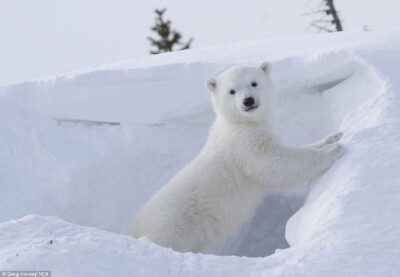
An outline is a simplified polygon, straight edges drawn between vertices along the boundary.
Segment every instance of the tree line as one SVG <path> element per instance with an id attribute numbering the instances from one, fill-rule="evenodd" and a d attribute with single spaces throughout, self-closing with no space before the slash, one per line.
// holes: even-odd
<path id="1" fill-rule="evenodd" d="M 192 37 L 184 42 L 181 33 L 171 27 L 172 23 L 171 20 L 165 20 L 164 15 L 166 11 L 166 8 L 162 9 L 154 9 L 155 17 L 155 21 L 154 26 L 150 28 L 156 34 L 157 38 L 149 37 L 148 38 L 153 49 L 150 50 L 150 54 L 158 54 L 162 53 L 188 49 L 190 48 L 193 41 Z M 314 11 L 306 15 L 320 15 L 319 19 L 315 19 L 311 22 L 311 26 L 319 31 L 328 32 L 343 31 L 342 21 L 334 4 L 334 0 L 320 0 L 320 6 Z"/>

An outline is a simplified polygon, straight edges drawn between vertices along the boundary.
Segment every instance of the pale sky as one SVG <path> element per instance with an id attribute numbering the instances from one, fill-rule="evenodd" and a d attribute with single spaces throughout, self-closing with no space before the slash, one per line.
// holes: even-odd
<path id="1" fill-rule="evenodd" d="M 152 35 L 150 29 L 154 20 L 153 9 L 167 7 L 166 18 L 172 20 L 172 26 L 182 33 L 185 38 L 194 37 L 192 48 L 208 46 L 217 44 L 274 37 L 297 35 L 317 32 L 308 27 L 313 18 L 303 14 L 314 11 L 322 0 L 174 0 L 167 1 L 151 0 L 2 0 L 0 7 L 0 84 L 24 81 L 58 74 L 74 70 L 106 64 L 148 55 L 150 45 L 146 37 Z M 395 26 L 400 26 L 400 0 L 336 0 L 336 7 L 340 11 L 345 30 L 359 28 L 364 24 L 373 29 Z"/>

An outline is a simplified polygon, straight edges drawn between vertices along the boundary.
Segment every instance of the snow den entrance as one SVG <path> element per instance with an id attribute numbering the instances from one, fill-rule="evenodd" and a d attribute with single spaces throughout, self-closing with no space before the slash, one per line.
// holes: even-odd
<path id="1" fill-rule="evenodd" d="M 166 65 L 157 67 L 96 71 L 69 78 L 61 78 L 54 81 L 21 85 L 8 88 L 11 93 L 4 95 L 7 100 L 37 113 L 28 115 L 35 118 L 23 128 L 36 135 L 35 123 L 52 136 L 39 152 L 42 158 L 35 160 L 35 171 L 26 177 L 42 191 L 28 194 L 27 199 L 38 202 L 45 197 L 47 206 L 20 206 L 13 214 L 14 219 L 31 213 L 57 216 L 68 221 L 121 234 L 129 234 L 130 226 L 135 214 L 148 199 L 189 161 L 196 155 L 206 139 L 208 129 L 213 120 L 209 97 L 203 86 L 204 80 L 221 70 L 221 65 L 195 63 Z M 362 60 L 349 53 L 338 52 L 276 61 L 272 63 L 272 75 L 275 85 L 276 98 L 274 126 L 276 134 L 286 143 L 292 145 L 302 145 L 314 142 L 337 130 L 345 132 L 344 142 L 356 132 L 369 126 L 375 118 L 371 113 L 378 113 L 367 106 L 384 90 L 384 84 Z M 287 240 L 292 244 L 302 238 L 297 225 L 307 214 L 302 215 L 287 229 L 287 222 L 303 204 L 309 188 L 305 185 L 293 192 L 271 192 L 248 223 L 244 225 L 237 236 L 229 239 L 224 245 L 210 253 L 220 255 L 232 255 L 254 257 L 263 257 L 273 254 L 275 250 L 289 247 Z M 78 120 L 91 120 L 96 123 L 92 126 L 83 125 Z M 131 108 L 138 103 L 152 103 L 152 109 L 141 106 Z M 51 172 L 47 179 L 42 179 L 42 172 Z M 27 150 L 38 148 L 34 140 Z M 117 123 L 98 125 L 100 121 Z M 26 96 L 34 100 L 25 102 Z M 57 119 L 57 124 L 49 117 Z M 49 163 L 52 170 L 47 170 Z M 56 160 L 60 163 L 49 162 Z"/>
<path id="2" fill-rule="evenodd" d="M 385 85 L 362 61 L 350 54 L 341 52 L 322 55 L 317 55 L 307 59 L 292 59 L 283 60 L 273 64 L 273 76 L 275 83 L 276 101 L 275 120 L 275 132 L 284 142 L 290 145 L 304 145 L 313 143 L 331 133 L 339 130 L 345 133 L 344 141 L 358 131 L 373 123 L 365 121 L 374 111 L 368 109 L 368 104 L 373 101 L 384 89 Z M 213 253 L 223 255 L 232 255 L 254 257 L 263 257 L 273 254 L 276 249 L 283 249 L 289 247 L 286 237 L 292 243 L 301 236 L 298 232 L 301 219 L 297 218 L 286 230 L 286 224 L 288 220 L 303 204 L 309 189 L 305 183 L 304 186 L 292 192 L 274 192 L 267 195 L 264 201 L 250 221 L 244 225 L 237 236 L 228 240 L 225 245 L 218 249 Z M 318 185 L 318 181 L 310 187 Z"/>

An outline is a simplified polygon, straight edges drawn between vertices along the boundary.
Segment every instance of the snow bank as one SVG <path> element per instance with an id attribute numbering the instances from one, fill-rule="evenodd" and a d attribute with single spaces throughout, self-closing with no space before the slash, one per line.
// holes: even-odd
<path id="1" fill-rule="evenodd" d="M 124 276 L 250 276 L 399 276 L 400 268 L 396 263 L 400 255 L 398 237 L 400 229 L 396 215 L 400 208 L 398 178 L 399 156 L 399 98 L 395 93 L 399 87 L 397 63 L 400 59 L 400 29 L 379 31 L 357 32 L 260 41 L 171 53 L 117 64 L 90 71 L 73 73 L 47 79 L 6 86 L 0 89 L 0 189 L 2 193 L 0 204 L 0 268 L 10 270 L 52 270 L 55 276 L 104 276 L 112 274 Z M 207 130 L 214 117 L 209 102 L 209 95 L 203 87 L 204 80 L 237 63 L 259 63 L 265 60 L 272 60 L 273 76 L 276 86 L 276 105 L 275 132 L 288 144 L 297 145 L 310 143 L 338 129 L 345 132 L 346 155 L 317 182 L 294 191 L 270 193 L 253 217 L 237 235 L 211 253 L 265 258 L 247 258 L 177 253 L 153 244 L 145 239 L 136 240 L 127 236 L 132 218 L 145 201 L 199 151 L 207 136 Z"/>

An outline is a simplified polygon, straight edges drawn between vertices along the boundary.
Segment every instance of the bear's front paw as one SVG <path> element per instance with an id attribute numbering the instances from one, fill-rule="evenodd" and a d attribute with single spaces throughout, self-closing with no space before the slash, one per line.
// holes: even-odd
<path id="1" fill-rule="evenodd" d="M 325 145 L 331 144 L 337 142 L 342 138 L 343 134 L 342 132 L 339 132 L 335 133 L 329 136 L 325 139 Z"/>

